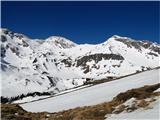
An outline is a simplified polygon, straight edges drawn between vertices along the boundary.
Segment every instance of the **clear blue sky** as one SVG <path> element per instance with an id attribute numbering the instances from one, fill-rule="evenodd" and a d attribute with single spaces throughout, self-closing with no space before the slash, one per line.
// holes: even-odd
<path id="1" fill-rule="evenodd" d="M 1 12 L 2 10 L 2 27 L 7 28 L 15 32 L 22 33 L 32 38 L 40 38 L 44 39 L 50 36 L 56 35 L 65 37 L 77 43 L 90 43 L 94 44 L 104 42 L 105 40 L 113 35 L 117 35 L 130 37 L 134 39 L 150 40 L 159 43 L 159 26 L 160 28 L 159 19 L 160 2 L 131 2 L 127 1 L 123 2 L 117 2 L 113 1 L 109 2 L 72 2 L 74 1 L 68 2 L 32 2 L 34 1 L 27 2 L 21 1 L 23 2 L 1 2 L 2 7 Z"/>

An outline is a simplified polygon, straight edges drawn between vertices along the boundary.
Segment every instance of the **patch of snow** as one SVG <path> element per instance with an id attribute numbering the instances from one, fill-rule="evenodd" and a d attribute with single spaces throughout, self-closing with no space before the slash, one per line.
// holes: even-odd
<path id="1" fill-rule="evenodd" d="M 132 98 L 128 100 L 124 103 L 123 104 L 123 105 L 128 106 L 132 105 L 136 100 L 135 98 Z"/>
<path id="2" fill-rule="evenodd" d="M 160 88 L 154 91 L 155 92 L 160 92 Z"/>

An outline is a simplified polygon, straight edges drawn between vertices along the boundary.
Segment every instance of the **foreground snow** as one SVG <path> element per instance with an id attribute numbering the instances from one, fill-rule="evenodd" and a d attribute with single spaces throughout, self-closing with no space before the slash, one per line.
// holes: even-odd
<path id="1" fill-rule="evenodd" d="M 157 99 L 157 100 L 152 103 L 146 108 L 141 108 L 132 112 L 128 113 L 129 112 L 123 112 L 119 114 L 113 114 L 108 118 L 105 120 L 138 120 L 136 119 L 141 120 L 159 120 L 160 118 L 159 114 L 160 112 L 160 108 L 159 110 L 160 106 L 160 97 L 158 98 Z"/>
<path id="2" fill-rule="evenodd" d="M 62 95 L 47 99 L 29 103 L 23 104 L 20 105 L 25 109 L 25 110 L 33 112 L 40 112 L 44 111 L 51 112 L 56 112 L 69 109 L 72 108 L 85 106 L 89 105 L 93 105 L 108 101 L 112 100 L 113 96 L 114 97 L 121 92 L 124 92 L 130 89 L 135 88 L 141 87 L 145 85 L 151 85 L 157 83 L 159 83 L 159 75 L 160 71 L 159 69 L 157 70 L 148 71 L 131 76 L 114 81 L 109 82 L 101 84 L 86 88 L 76 91 L 72 92 Z"/>

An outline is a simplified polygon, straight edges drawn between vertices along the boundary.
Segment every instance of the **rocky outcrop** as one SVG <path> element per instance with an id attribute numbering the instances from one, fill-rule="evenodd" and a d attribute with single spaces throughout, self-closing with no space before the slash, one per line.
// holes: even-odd
<path id="1" fill-rule="evenodd" d="M 76 60 L 77 62 L 76 66 L 78 67 L 81 66 L 86 66 L 86 63 L 92 61 L 92 60 L 96 62 L 94 63 L 97 63 L 103 59 L 106 60 L 112 59 L 113 60 L 124 60 L 124 59 L 121 55 L 111 54 L 105 54 L 99 53 L 101 54 L 96 54 L 85 56 L 82 57 Z"/>
<path id="2" fill-rule="evenodd" d="M 141 50 L 141 48 L 149 49 L 153 51 L 158 53 L 159 55 L 160 53 L 160 47 L 154 46 L 152 42 L 148 41 L 137 41 L 127 38 L 115 38 L 115 40 L 119 41 L 125 44 L 129 47 L 132 48 L 133 47 L 139 50 Z"/>

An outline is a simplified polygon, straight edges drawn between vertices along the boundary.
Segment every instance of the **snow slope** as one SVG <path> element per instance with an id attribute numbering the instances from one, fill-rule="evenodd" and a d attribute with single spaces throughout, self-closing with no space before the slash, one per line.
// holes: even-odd
<path id="1" fill-rule="evenodd" d="M 35 112 L 40 112 L 44 111 L 51 112 L 56 112 L 69 109 L 72 108 L 90 105 L 94 105 L 100 103 L 112 100 L 113 96 L 114 97 L 121 92 L 124 92 L 130 89 L 135 88 L 141 87 L 145 85 L 151 85 L 157 83 L 159 83 L 160 78 L 159 80 L 160 69 L 158 69 L 154 70 L 148 71 L 134 75 L 124 78 L 118 80 L 105 83 L 82 89 L 77 91 L 72 92 L 62 95 L 47 99 L 29 103 L 23 104 L 20 105 L 25 109 L 25 110 Z"/>

